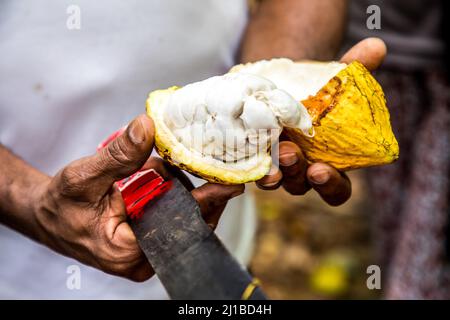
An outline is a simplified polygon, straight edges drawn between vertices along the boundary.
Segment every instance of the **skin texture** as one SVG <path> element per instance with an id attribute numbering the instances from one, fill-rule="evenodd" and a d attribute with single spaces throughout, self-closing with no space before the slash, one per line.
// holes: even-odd
<path id="1" fill-rule="evenodd" d="M 112 274 L 138 281 L 146 280 L 154 273 L 145 259 L 129 226 L 126 222 L 125 208 L 120 193 L 114 186 L 114 182 L 132 174 L 142 167 L 152 167 L 164 175 L 181 175 L 178 171 L 163 164 L 160 159 L 148 158 L 153 147 L 153 122 L 145 115 L 141 115 L 132 122 L 125 133 L 95 155 L 77 160 L 63 168 L 52 178 L 38 171 L 0 145 L 0 222 L 49 247 L 60 253 Z M 338 48 L 344 25 L 345 1 L 333 0 L 265 0 L 251 21 L 242 44 L 241 61 L 248 61 L 283 56 L 298 59 L 303 58 L 330 59 Z M 307 165 L 298 147 L 287 141 L 280 144 L 280 168 L 273 168 L 271 174 L 259 181 L 258 185 L 265 189 L 274 189 L 281 185 L 292 194 L 302 194 L 312 187 L 330 204 L 335 205 L 342 203 L 350 197 L 351 189 L 348 178 L 326 164 Z M 205 220 L 214 228 L 228 200 L 244 192 L 244 185 L 226 186 L 208 183 L 191 191 L 199 203 Z M 347 62 L 357 58 L 369 67 L 376 67 L 381 61 L 386 47 L 377 39 L 354 48 L 342 58 Z M 317 23 L 319 18 L 324 19 L 323 11 L 328 22 Z"/>
<path id="2" fill-rule="evenodd" d="M 251 17 L 242 44 L 240 58 L 242 62 L 250 62 L 278 57 L 285 57 L 295 60 L 302 59 L 329 60 L 333 59 L 341 44 L 345 28 L 347 0 L 263 0 Z"/>
<path id="3" fill-rule="evenodd" d="M 294 60 L 308 59 L 321 60 L 333 60 L 339 47 L 345 27 L 345 21 L 347 6 L 347 0 L 267 0 L 262 2 L 254 14 L 247 28 L 243 43 L 240 57 L 242 62 L 246 62 L 277 57 L 288 57 Z M 279 147 L 279 168 L 273 167 L 268 174 L 255 183 L 260 188 L 266 190 L 276 189 L 281 186 L 292 195 L 303 195 L 313 187 L 328 204 L 335 206 L 345 202 L 351 197 L 351 183 L 347 176 L 325 163 L 316 163 L 308 165 L 299 147 L 290 141 L 281 141 Z M 360 42 L 353 47 L 342 57 L 341 61 L 348 63 L 354 60 L 360 61 L 370 70 L 375 70 L 382 62 L 386 53 L 386 47 L 381 39 L 371 38 Z"/>
<path id="4" fill-rule="evenodd" d="M 321 163 L 316 163 L 308 166 L 298 146 L 290 141 L 281 141 L 279 148 L 279 159 L 280 167 L 272 169 L 270 173 L 256 183 L 261 189 L 275 189 L 282 186 L 290 193 L 294 195 L 302 195 L 312 188 L 316 190 L 327 203 L 334 206 L 342 204 L 350 198 L 351 194 L 351 183 L 347 176 L 327 164 Z M 347 63 L 357 60 L 364 64 L 370 70 L 374 70 L 380 65 L 386 54 L 386 47 L 383 41 L 377 38 L 369 38 L 360 42 L 353 47 L 342 57 L 341 61 Z"/>
<path id="5" fill-rule="evenodd" d="M 153 275 L 153 271 L 139 247 L 130 227 L 126 221 L 125 207 L 120 192 L 114 187 L 114 182 L 130 175 L 141 168 L 154 168 L 165 177 L 182 174 L 174 169 L 163 164 L 162 160 L 155 158 L 148 158 L 153 148 L 153 122 L 147 115 L 141 115 L 130 124 L 126 132 L 95 155 L 77 160 L 65 167 L 52 178 L 40 173 L 12 154 L 4 148 L 0 147 L 0 158 L 5 165 L 0 166 L 0 221 L 16 230 L 64 255 L 72 257 L 80 261 L 109 273 L 142 282 Z M 207 223 L 214 229 L 228 200 L 243 193 L 244 185 L 225 186 L 208 183 L 196 189 L 184 179 L 185 183 L 199 203 L 203 215 Z"/>

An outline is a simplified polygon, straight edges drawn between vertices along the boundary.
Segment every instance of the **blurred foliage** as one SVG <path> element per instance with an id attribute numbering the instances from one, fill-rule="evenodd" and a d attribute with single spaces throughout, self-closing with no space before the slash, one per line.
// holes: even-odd
<path id="1" fill-rule="evenodd" d="M 256 196 L 259 216 L 259 224 L 255 251 L 250 268 L 253 273 L 262 283 L 262 287 L 271 299 L 369 299 L 378 298 L 381 293 L 376 290 L 369 290 L 366 286 L 366 268 L 375 262 L 371 240 L 371 231 L 370 227 L 371 209 L 366 186 L 361 172 L 350 173 L 353 185 L 353 194 L 351 200 L 339 207 L 330 207 L 313 191 L 302 197 L 293 197 L 282 190 L 270 191 L 253 190 Z"/>

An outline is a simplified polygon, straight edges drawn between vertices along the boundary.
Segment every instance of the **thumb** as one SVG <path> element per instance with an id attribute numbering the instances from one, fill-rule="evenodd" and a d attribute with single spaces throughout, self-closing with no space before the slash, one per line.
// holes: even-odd
<path id="1" fill-rule="evenodd" d="M 125 178 L 140 169 L 149 157 L 153 148 L 154 136 L 154 128 L 153 121 L 146 115 L 140 115 L 130 123 L 124 133 L 118 137 L 94 155 L 89 157 L 82 158 L 73 162 L 64 168 L 57 174 L 53 180 L 59 191 L 66 196 L 79 198 L 88 201 L 97 201 L 99 197 L 103 197 L 108 192 L 115 181 Z"/>
<path id="2" fill-rule="evenodd" d="M 377 38 L 366 38 L 355 45 L 347 51 L 341 59 L 341 61 L 346 63 L 350 63 L 355 60 L 361 62 L 368 70 L 373 71 L 378 68 L 383 61 L 386 55 L 387 51 L 386 44 L 381 39 Z"/>
<path id="3" fill-rule="evenodd" d="M 91 167 L 93 171 L 90 179 L 100 192 L 108 190 L 114 182 L 127 177 L 140 169 L 145 163 L 149 157 L 153 148 L 154 140 L 154 126 L 153 122 L 147 115 L 143 114 L 134 119 L 128 126 L 124 133 L 118 137 L 101 150 L 95 155 L 86 161 L 91 161 Z"/>

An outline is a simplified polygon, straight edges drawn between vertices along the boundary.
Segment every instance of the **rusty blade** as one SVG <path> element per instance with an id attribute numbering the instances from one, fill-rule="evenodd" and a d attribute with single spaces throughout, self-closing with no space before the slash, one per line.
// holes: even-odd
<path id="1" fill-rule="evenodd" d="M 202 218 L 198 204 L 191 194 L 178 180 L 174 179 L 171 189 L 158 198 L 151 201 L 144 208 L 144 214 L 138 219 L 131 220 L 130 224 L 138 240 L 140 246 L 172 299 L 241 299 L 245 290 L 252 284 L 252 277 L 232 256 Z M 249 299 L 265 299 L 264 293 L 257 287 L 250 295 Z"/>

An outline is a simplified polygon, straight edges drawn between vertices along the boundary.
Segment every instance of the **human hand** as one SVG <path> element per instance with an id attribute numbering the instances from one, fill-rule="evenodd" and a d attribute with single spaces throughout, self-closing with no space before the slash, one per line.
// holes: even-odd
<path id="1" fill-rule="evenodd" d="M 294 195 L 303 195 L 312 188 L 317 191 L 322 198 L 329 204 L 334 206 L 342 204 L 350 198 L 351 194 L 351 183 L 346 174 L 337 170 L 328 164 L 322 163 L 314 163 L 309 165 L 303 155 L 299 147 L 294 143 L 290 141 L 282 141 L 279 145 L 279 167 L 272 167 L 271 172 L 256 183 L 259 188 L 266 190 L 271 190 L 283 186 L 286 191 Z M 375 70 L 382 62 L 386 54 L 386 47 L 383 41 L 377 38 L 367 38 L 357 44 L 344 54 L 340 61 L 347 63 L 357 60 L 363 64 L 370 70 Z"/>
<path id="2" fill-rule="evenodd" d="M 149 158 L 153 147 L 154 131 L 153 121 L 144 114 L 132 121 L 124 133 L 94 155 L 74 161 L 40 186 L 34 212 L 34 217 L 39 227 L 38 239 L 53 250 L 111 274 L 128 278 L 135 281 L 144 281 L 154 274 L 153 270 L 139 247 L 136 239 L 126 219 L 126 210 L 121 194 L 113 183 L 126 177 L 143 168 L 153 168 L 166 178 L 179 172 L 167 167 L 160 158 Z M 199 203 L 203 215 L 207 223 L 214 228 L 228 200 L 242 193 L 244 189 L 244 185 L 227 186 L 208 183 L 190 192 Z"/>

